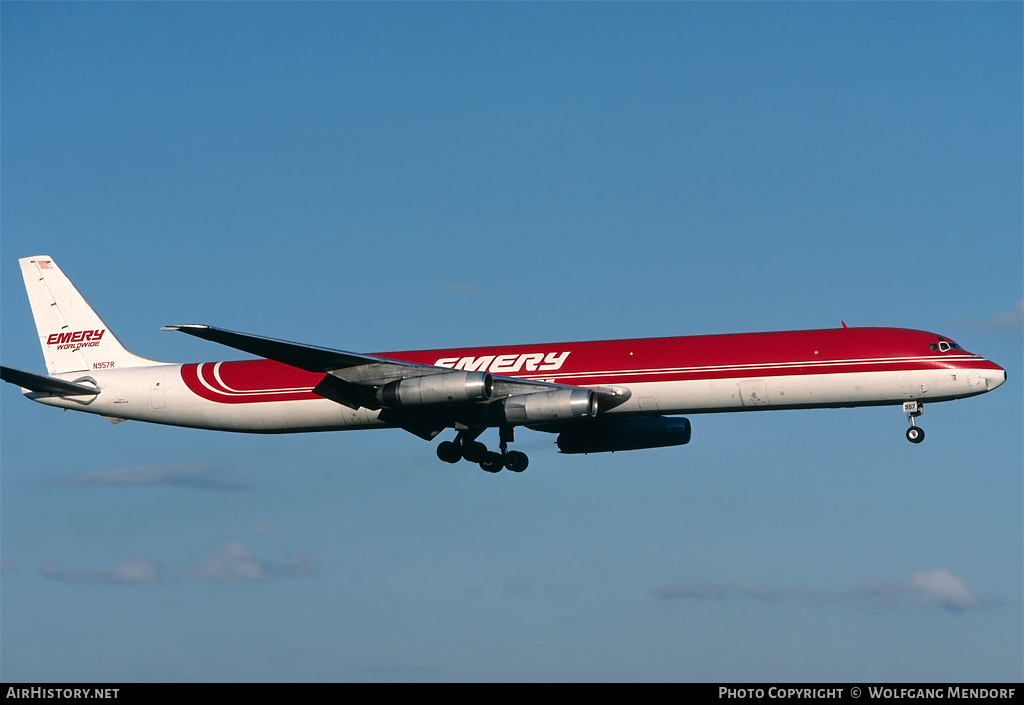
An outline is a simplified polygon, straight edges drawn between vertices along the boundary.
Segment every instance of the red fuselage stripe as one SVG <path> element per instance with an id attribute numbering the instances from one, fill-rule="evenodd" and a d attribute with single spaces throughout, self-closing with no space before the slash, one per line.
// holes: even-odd
<path id="1" fill-rule="evenodd" d="M 463 365 L 460 369 L 485 369 L 488 364 L 493 374 L 574 385 L 627 385 L 636 383 L 760 378 L 786 376 L 820 376 L 850 373 L 972 369 L 1001 369 L 989 361 L 956 348 L 944 351 L 929 348 L 941 339 L 933 333 L 899 329 L 848 328 L 826 330 L 647 339 L 387 353 L 375 354 L 380 358 L 447 367 Z M 230 362 L 189 364 L 181 366 L 181 375 L 188 388 L 203 399 L 228 404 L 320 399 L 312 390 L 325 376 L 268 360 Z M 544 369 L 544 362 L 558 360 L 557 369 Z"/>

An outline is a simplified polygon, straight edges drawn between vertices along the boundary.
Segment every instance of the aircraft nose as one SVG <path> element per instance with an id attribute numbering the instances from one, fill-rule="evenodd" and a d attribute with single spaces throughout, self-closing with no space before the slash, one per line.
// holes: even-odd
<path id="1" fill-rule="evenodd" d="M 1002 367 L 995 366 L 995 369 L 986 371 L 984 375 L 986 382 L 987 389 L 990 391 L 1005 383 L 1007 377 L 1006 372 Z"/>

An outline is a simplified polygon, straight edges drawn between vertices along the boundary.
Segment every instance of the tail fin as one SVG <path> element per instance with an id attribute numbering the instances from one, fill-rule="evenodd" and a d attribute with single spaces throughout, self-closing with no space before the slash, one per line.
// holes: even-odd
<path id="1" fill-rule="evenodd" d="M 156 365 L 161 363 L 136 356 L 126 350 L 111 332 L 49 255 L 41 255 L 19 259 L 29 300 L 49 374 L 85 371 L 100 369 Z"/>

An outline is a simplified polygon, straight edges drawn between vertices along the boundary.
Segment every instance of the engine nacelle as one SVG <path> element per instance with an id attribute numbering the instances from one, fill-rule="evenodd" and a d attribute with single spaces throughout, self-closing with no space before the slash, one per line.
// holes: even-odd
<path id="1" fill-rule="evenodd" d="M 467 403 L 485 401 L 491 398 L 493 391 L 493 379 L 490 373 L 478 371 L 454 371 L 449 373 L 435 374 L 399 380 L 384 385 L 377 390 L 377 400 L 385 408 L 402 408 L 455 403 Z"/>
<path id="2" fill-rule="evenodd" d="M 595 393 L 585 389 L 560 389 L 510 397 L 501 404 L 505 423 L 513 425 L 543 423 L 592 418 L 596 416 L 598 409 L 598 401 Z"/>
<path id="3" fill-rule="evenodd" d="M 682 445 L 689 442 L 691 435 L 690 422 L 685 417 L 652 417 L 621 418 L 605 417 L 590 424 L 581 424 L 581 427 L 560 433 L 556 440 L 560 452 L 567 454 L 609 452 Z"/>

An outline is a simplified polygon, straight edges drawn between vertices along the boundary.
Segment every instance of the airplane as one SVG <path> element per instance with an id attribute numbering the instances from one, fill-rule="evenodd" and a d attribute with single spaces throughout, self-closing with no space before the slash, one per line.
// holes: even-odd
<path id="1" fill-rule="evenodd" d="M 162 327 L 211 341 L 263 358 L 254 360 L 177 364 L 146 359 L 128 352 L 50 257 L 42 255 L 19 260 L 47 369 L 46 376 L 0 365 L 0 378 L 21 387 L 23 395 L 42 404 L 100 415 L 115 424 L 128 419 L 193 428 L 256 433 L 286 433 L 398 427 L 429 441 L 450 428 L 456 436 L 437 445 L 437 458 L 450 464 L 466 460 L 489 472 L 526 470 L 528 455 L 507 448 L 518 426 L 554 434 L 561 454 L 598 453 L 684 445 L 691 439 L 691 422 L 677 414 L 898 405 L 908 417 L 907 439 L 914 444 L 924 440 L 924 430 L 915 423 L 927 402 L 949 401 L 989 392 L 1005 382 L 1007 373 L 996 364 L 964 350 L 948 337 L 922 331 L 891 328 L 854 328 L 752 333 L 361 354 L 301 344 L 198 324 L 181 324 Z M 498 452 L 477 440 L 489 428 L 498 428 Z"/>

